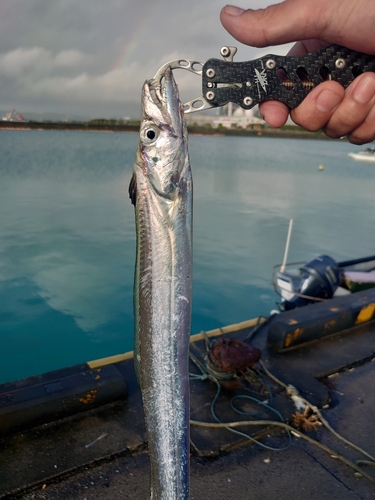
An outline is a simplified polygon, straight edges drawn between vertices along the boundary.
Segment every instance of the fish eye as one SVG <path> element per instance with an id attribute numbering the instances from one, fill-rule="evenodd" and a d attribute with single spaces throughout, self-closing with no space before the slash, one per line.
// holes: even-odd
<path id="1" fill-rule="evenodd" d="M 142 134 L 142 140 L 144 144 L 151 144 L 156 141 L 159 135 L 159 130 L 156 126 L 152 125 L 148 125 L 143 129 Z"/>

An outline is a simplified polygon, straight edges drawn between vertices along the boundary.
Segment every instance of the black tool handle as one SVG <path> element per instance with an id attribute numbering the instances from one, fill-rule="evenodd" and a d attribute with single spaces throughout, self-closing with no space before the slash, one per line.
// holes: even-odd
<path id="1" fill-rule="evenodd" d="M 256 60 L 244 62 L 230 62 L 217 59 L 210 59 L 203 65 L 202 80 L 202 95 L 213 107 L 222 106 L 230 102 L 236 103 L 246 110 L 263 101 L 273 99 L 284 103 L 291 108 L 297 107 L 314 87 L 326 80 L 333 80 L 338 82 L 345 88 L 358 76 L 365 72 L 371 71 L 375 72 L 375 56 L 357 52 L 337 45 L 331 45 L 316 52 L 300 56 L 282 56 L 270 54 Z"/>

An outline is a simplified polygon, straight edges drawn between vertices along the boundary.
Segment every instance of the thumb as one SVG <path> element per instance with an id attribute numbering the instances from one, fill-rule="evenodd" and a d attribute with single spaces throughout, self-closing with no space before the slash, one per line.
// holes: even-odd
<path id="1" fill-rule="evenodd" d="M 321 6 L 322 2 L 318 0 L 286 0 L 281 3 L 262 9 L 254 10 L 250 9 L 246 10 L 231 6 L 227 6 L 222 9 L 220 16 L 224 28 L 237 40 L 245 44 L 257 47 L 276 45 L 313 38 L 324 40 L 323 34 L 325 30 L 325 21 L 330 14 L 328 10 L 329 3 L 324 2 L 324 10 Z"/>

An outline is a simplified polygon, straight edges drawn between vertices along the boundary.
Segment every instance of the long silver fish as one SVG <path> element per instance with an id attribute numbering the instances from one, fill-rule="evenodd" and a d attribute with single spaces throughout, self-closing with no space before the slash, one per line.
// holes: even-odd
<path id="1" fill-rule="evenodd" d="M 192 178 L 188 155 L 187 132 L 177 87 L 170 68 L 165 71 L 159 91 L 154 93 L 149 81 L 145 82 L 142 92 L 142 113 L 139 145 L 129 189 L 129 195 L 135 207 L 137 238 L 134 302 L 135 316 L 135 367 L 142 394 L 148 437 L 151 466 L 151 500 L 184 500 L 189 498 L 189 397 L 188 356 L 191 316 L 192 278 Z"/>

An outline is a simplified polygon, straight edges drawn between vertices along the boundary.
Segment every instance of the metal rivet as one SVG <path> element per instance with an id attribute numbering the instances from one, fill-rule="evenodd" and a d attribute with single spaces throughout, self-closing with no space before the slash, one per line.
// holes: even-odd
<path id="1" fill-rule="evenodd" d="M 225 57 L 229 55 L 230 51 L 228 47 L 226 46 L 225 46 L 221 48 L 220 52 L 223 57 Z"/>
<path id="2" fill-rule="evenodd" d="M 247 96 L 247 98 L 246 96 L 243 100 L 243 102 L 245 106 L 249 106 L 253 103 L 253 99 L 252 98 Z"/>
<path id="3" fill-rule="evenodd" d="M 209 100 L 213 100 L 215 97 L 215 93 L 211 91 L 210 91 L 206 93 L 206 99 Z"/>
<path id="4" fill-rule="evenodd" d="M 266 61 L 266 67 L 269 69 L 274 69 L 276 65 L 276 64 L 275 60 L 271 59 L 270 59 Z"/>
<path id="5" fill-rule="evenodd" d="M 215 70 L 212 68 L 210 68 L 206 70 L 206 76 L 209 78 L 213 78 L 215 75 Z"/>
<path id="6" fill-rule="evenodd" d="M 207 82 L 207 87 L 209 88 L 213 88 L 214 87 L 214 83 L 212 82 Z"/>
<path id="7" fill-rule="evenodd" d="M 251 87 L 251 82 L 249 81 L 246 82 L 246 87 Z"/>
<path id="8" fill-rule="evenodd" d="M 340 58 L 335 61 L 335 65 L 337 69 L 343 69 L 346 65 L 346 61 L 342 58 Z"/>

